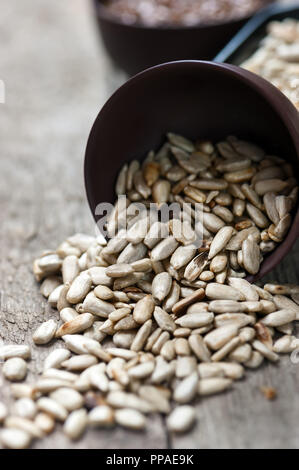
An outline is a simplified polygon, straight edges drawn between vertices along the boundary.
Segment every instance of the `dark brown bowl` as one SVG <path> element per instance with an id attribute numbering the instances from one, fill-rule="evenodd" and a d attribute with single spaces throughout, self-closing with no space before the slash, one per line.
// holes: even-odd
<path id="1" fill-rule="evenodd" d="M 113 61 L 131 76 L 149 67 L 170 61 L 191 59 L 212 60 L 215 56 L 248 20 L 250 15 L 241 19 L 208 25 L 200 24 L 192 27 L 174 26 L 152 27 L 141 25 L 131 25 L 125 24 L 110 14 L 102 4 L 102 0 L 94 0 L 95 13 L 101 35 L 106 48 Z M 265 0 L 265 5 L 269 4 L 272 0 Z"/>
<path id="2" fill-rule="evenodd" d="M 100 218 L 95 215 L 95 208 L 99 202 L 111 202 L 115 200 L 114 185 L 117 174 L 124 162 L 134 159 L 143 159 L 149 149 L 157 149 L 168 131 L 180 133 L 192 139 L 201 137 L 219 140 L 231 134 L 260 144 L 270 153 L 281 156 L 292 163 L 297 175 L 299 167 L 299 116 L 297 110 L 283 94 L 268 82 L 252 73 L 233 65 L 199 61 L 179 61 L 156 66 L 137 75 L 128 81 L 114 93 L 99 113 L 91 131 L 87 145 L 85 161 L 85 181 L 87 196 L 92 213 L 96 221 Z M 299 230 L 299 212 L 297 207 L 293 224 L 284 242 L 264 260 L 258 278 L 267 273 L 285 256 L 298 236 Z"/>

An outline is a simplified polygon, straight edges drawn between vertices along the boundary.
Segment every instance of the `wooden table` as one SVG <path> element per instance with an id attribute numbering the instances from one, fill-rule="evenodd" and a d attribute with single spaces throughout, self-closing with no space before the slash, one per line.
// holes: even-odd
<path id="1" fill-rule="evenodd" d="M 57 315 L 47 304 L 40 294 L 31 272 L 32 261 L 43 249 L 53 249 L 66 237 L 78 231 L 93 232 L 93 222 L 86 200 L 83 182 L 83 157 L 88 134 L 97 112 L 115 88 L 126 78 L 110 64 L 100 43 L 89 2 L 85 0 L 62 1 L 58 0 L 11 0 L 1 4 L 0 37 L 2 48 L 0 63 L 0 77 L 6 86 L 6 103 L 0 105 L 1 156 L 0 187 L 0 337 L 2 342 L 31 342 L 31 334 L 39 323 Z M 70 443 L 59 430 L 46 439 L 35 443 L 34 448 L 202 448 L 299 448 L 299 406 L 298 393 L 299 365 L 293 365 L 287 356 L 277 365 L 268 364 L 256 372 L 248 372 L 245 380 L 235 384 L 231 392 L 199 401 L 197 405 L 198 423 L 191 433 L 180 437 L 174 437 L 167 433 L 163 419 L 157 416 L 150 420 L 147 431 L 143 433 L 126 432 L 121 429 L 89 431 L 77 444 Z M 292 252 L 268 278 L 285 282 L 299 281 L 299 242 Z M 32 346 L 33 360 L 29 363 L 31 381 L 41 365 L 50 348 Z M 278 398 L 272 402 L 266 400 L 259 390 L 263 384 L 277 388 Z M 0 398 L 9 403 L 9 389 L 0 372 Z"/>

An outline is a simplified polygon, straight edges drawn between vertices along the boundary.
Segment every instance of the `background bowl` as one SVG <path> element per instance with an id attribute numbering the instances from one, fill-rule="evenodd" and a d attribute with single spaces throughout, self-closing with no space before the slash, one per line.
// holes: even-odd
<path id="1" fill-rule="evenodd" d="M 128 25 L 110 14 L 102 4 L 102 0 L 94 0 L 95 12 L 101 35 L 106 48 L 113 61 L 130 75 L 134 74 L 152 66 L 169 61 L 185 59 L 195 59 L 210 60 L 214 57 L 248 20 L 250 16 L 237 20 L 207 25 L 202 24 L 190 27 L 176 26 L 151 27 L 140 25 Z M 265 0 L 265 5 L 269 4 L 272 0 Z"/>
<path id="2" fill-rule="evenodd" d="M 115 202 L 114 184 L 117 175 L 123 163 L 135 159 L 143 159 L 149 149 L 157 149 L 168 131 L 179 133 L 192 139 L 207 138 L 218 141 L 231 134 L 260 144 L 270 153 L 278 155 L 291 162 L 297 175 L 299 168 L 299 115 L 296 109 L 284 95 L 268 82 L 256 75 L 233 65 L 199 61 L 179 61 L 156 66 L 137 75 L 128 81 L 116 91 L 101 110 L 92 128 L 87 145 L 85 161 L 85 183 L 89 204 L 94 217 L 97 204 L 101 202 Z M 261 277 L 275 266 L 289 250 L 298 236 L 299 228 L 299 212 L 297 206 L 294 222 L 286 238 L 271 255 L 265 258 L 258 276 Z"/>

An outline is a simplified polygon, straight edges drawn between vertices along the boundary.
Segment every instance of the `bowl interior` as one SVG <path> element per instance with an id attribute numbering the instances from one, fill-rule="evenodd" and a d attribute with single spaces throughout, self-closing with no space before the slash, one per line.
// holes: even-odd
<path id="1" fill-rule="evenodd" d="M 143 159 L 150 149 L 157 149 L 168 131 L 179 133 L 192 139 L 207 138 L 216 141 L 233 134 L 261 145 L 270 154 L 279 155 L 292 163 L 298 175 L 299 139 L 298 135 L 299 123 L 298 113 L 284 96 L 271 85 L 255 75 L 231 65 L 196 61 L 185 61 L 166 64 L 152 68 L 132 78 L 113 95 L 98 115 L 90 135 L 86 151 L 85 170 L 86 190 L 91 210 L 96 220 L 95 209 L 98 203 L 115 201 L 114 185 L 117 174 L 123 164 L 133 159 Z M 292 243 L 298 234 L 293 231 Z"/>
<path id="2" fill-rule="evenodd" d="M 248 139 L 261 145 L 270 153 L 278 155 L 291 161 L 298 171 L 298 160 L 296 148 L 283 119 L 286 109 L 282 108 L 280 115 L 273 107 L 276 98 L 275 89 L 267 83 L 246 71 L 230 66 L 197 61 L 175 62 L 152 68 L 134 77 L 124 85 L 110 98 L 97 117 L 90 135 L 86 152 L 85 173 L 87 193 L 92 213 L 98 203 L 103 201 L 114 202 L 114 184 L 117 174 L 124 162 L 134 159 L 142 160 L 150 149 L 157 149 L 168 131 L 180 133 L 192 139 L 207 138 L 218 140 L 232 134 L 242 138 Z M 267 89 L 273 101 L 271 104 L 257 89 L 250 85 L 250 80 L 259 79 L 262 88 Z"/>

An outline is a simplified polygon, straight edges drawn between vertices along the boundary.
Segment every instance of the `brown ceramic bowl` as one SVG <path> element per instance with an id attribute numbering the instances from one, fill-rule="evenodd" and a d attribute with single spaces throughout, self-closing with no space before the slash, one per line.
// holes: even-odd
<path id="1" fill-rule="evenodd" d="M 99 202 L 111 202 L 115 200 L 114 185 L 117 174 L 124 163 L 134 159 L 143 159 L 149 149 L 157 149 L 168 131 L 180 133 L 192 139 L 203 137 L 216 141 L 233 133 L 241 138 L 248 139 L 261 145 L 270 153 L 281 156 L 292 163 L 297 175 L 299 167 L 299 115 L 296 109 L 282 93 L 268 82 L 256 75 L 233 65 L 199 61 L 179 61 L 156 66 L 137 75 L 128 81 L 115 92 L 101 110 L 92 128 L 87 145 L 85 161 L 85 181 L 88 200 L 92 212 L 96 220 L 95 209 Z M 263 261 L 258 278 L 270 271 L 287 253 L 298 236 L 299 230 L 299 211 L 296 210 L 292 227 L 283 243 Z"/>
<path id="2" fill-rule="evenodd" d="M 95 13 L 101 35 L 106 48 L 113 61 L 131 76 L 149 67 L 169 61 L 191 59 L 212 60 L 215 56 L 248 20 L 250 16 L 232 21 L 220 22 L 213 24 L 200 24 L 192 27 L 176 26 L 150 27 L 138 24 L 130 25 L 124 23 L 119 19 L 109 13 L 103 4 L 103 0 L 94 0 Z M 274 0 L 264 0 L 265 7 Z"/>

